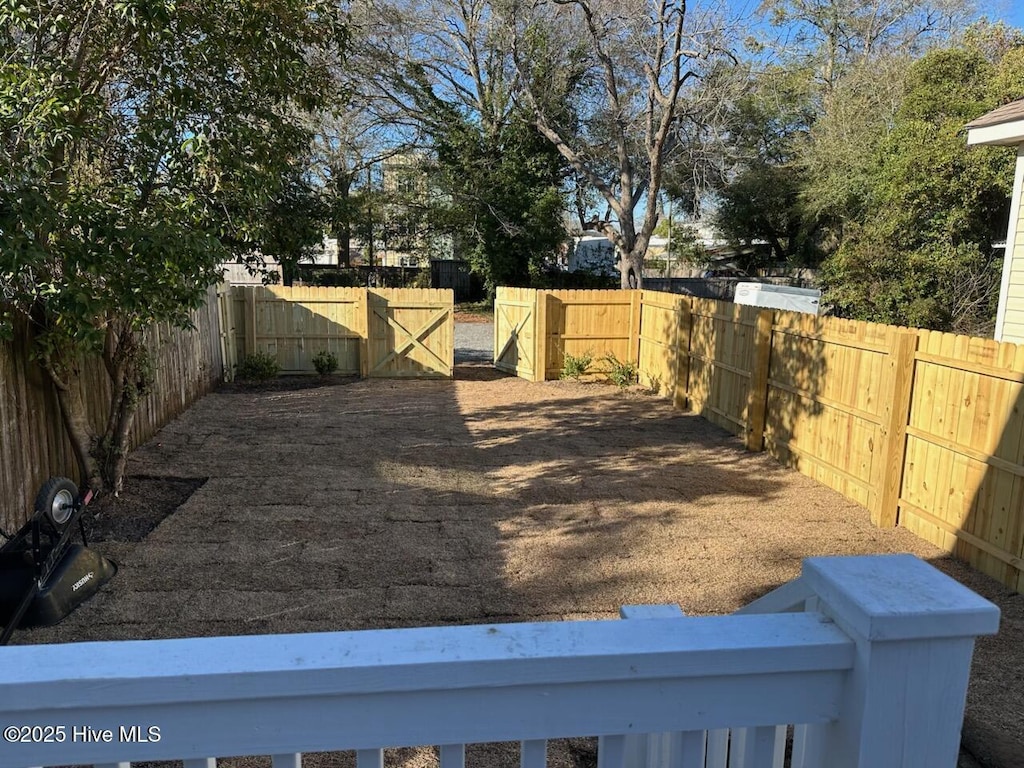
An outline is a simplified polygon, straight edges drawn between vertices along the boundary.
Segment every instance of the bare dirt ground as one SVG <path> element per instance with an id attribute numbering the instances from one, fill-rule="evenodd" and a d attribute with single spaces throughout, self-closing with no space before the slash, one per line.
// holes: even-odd
<path id="1" fill-rule="evenodd" d="M 294 380 L 262 389 L 226 388 L 205 398 L 131 456 L 137 489 L 163 487 L 99 507 L 106 534 L 95 547 L 120 563 L 120 573 L 103 591 L 57 627 L 18 634 L 14 642 L 57 642 L 340 630 L 456 623 L 613 618 L 622 604 L 677 603 L 689 614 L 725 614 L 795 576 L 807 555 L 914 552 L 998 603 L 1004 612 L 1002 633 L 979 643 L 973 672 L 962 765 L 1020 766 L 1024 731 L 1024 601 L 903 530 L 873 529 L 866 510 L 761 454 L 747 453 L 737 439 L 695 416 L 673 410 L 666 400 L 601 384 L 524 382 L 481 366 L 462 366 L 455 381 Z M 149 534 L 122 530 L 110 518 L 139 512 L 188 486 L 170 479 L 206 480 Z M 576 740 L 553 750 L 554 765 L 591 765 L 594 752 L 589 742 Z M 515 748 L 488 747 L 469 753 L 470 765 L 515 765 Z M 393 750 L 387 761 L 415 768 L 436 765 L 432 750 Z M 352 766 L 348 756 L 316 756 L 307 766 Z"/>

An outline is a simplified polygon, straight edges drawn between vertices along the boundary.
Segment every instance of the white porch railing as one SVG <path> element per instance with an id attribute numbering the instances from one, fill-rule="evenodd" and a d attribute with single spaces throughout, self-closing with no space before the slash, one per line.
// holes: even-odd
<path id="1" fill-rule="evenodd" d="M 128 768 L 128 761 L 184 759 L 186 768 L 214 768 L 213 756 L 272 755 L 275 768 L 300 767 L 302 751 L 357 750 L 358 768 L 381 768 L 384 747 L 438 744 L 443 768 L 462 768 L 465 743 L 522 741 L 522 768 L 543 768 L 548 738 L 599 735 L 599 767 L 642 766 L 649 768 L 888 767 L 954 768 L 956 761 L 974 637 L 997 631 L 999 609 L 911 555 L 807 559 L 801 578 L 729 617 L 674 617 L 666 607 L 625 609 L 626 618 L 644 620 L 495 625 L 313 634 L 0 647 L 0 765 L 4 768 L 82 764 Z"/>

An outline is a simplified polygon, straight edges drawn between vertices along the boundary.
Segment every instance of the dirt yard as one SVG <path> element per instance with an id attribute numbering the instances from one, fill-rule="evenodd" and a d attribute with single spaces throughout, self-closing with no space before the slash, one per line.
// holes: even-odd
<path id="1" fill-rule="evenodd" d="M 745 452 L 736 438 L 647 394 L 599 384 L 527 382 L 498 374 L 486 366 L 462 366 L 455 381 L 344 380 L 328 385 L 282 385 L 258 391 L 229 387 L 203 400 L 131 456 L 136 488 L 154 488 L 154 497 L 192 486 L 153 478 L 206 479 L 178 508 L 141 540 L 110 525 L 98 549 L 120 562 L 120 573 L 99 595 L 56 628 L 18 634 L 14 642 L 48 642 L 338 630 L 442 624 L 615 617 L 621 604 L 678 603 L 689 614 L 725 614 L 797 575 L 804 556 L 912 551 L 999 603 L 1004 612 L 1003 633 L 978 645 L 964 742 L 971 750 L 961 764 L 1011 767 L 1024 751 L 1024 599 L 953 561 L 903 529 L 872 529 L 866 510 L 762 455 Z M 430 752 L 407 750 L 392 758 L 411 766 L 430 765 Z M 147 497 L 137 492 L 130 510 L 107 507 L 106 516 L 146 511 Z M 587 746 L 570 746 L 567 761 L 583 762 Z M 323 756 L 317 766 L 352 764 Z"/>

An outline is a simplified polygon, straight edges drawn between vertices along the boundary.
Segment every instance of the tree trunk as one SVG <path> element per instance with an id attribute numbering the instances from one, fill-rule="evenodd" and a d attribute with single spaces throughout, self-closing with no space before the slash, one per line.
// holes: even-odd
<path id="1" fill-rule="evenodd" d="M 127 458 L 130 446 L 130 433 L 139 402 L 139 396 L 124 390 L 118 406 L 116 424 L 113 432 L 107 435 L 108 441 L 108 450 L 104 470 L 104 477 L 108 490 L 112 491 L 115 496 L 119 495 L 123 487 L 124 476 L 127 464 Z"/>
<path id="2" fill-rule="evenodd" d="M 623 289 L 639 289 L 643 287 L 643 265 L 644 257 L 643 253 L 634 253 L 624 255 L 620 262 L 620 287 Z"/>
<path id="3" fill-rule="evenodd" d="M 338 259 L 337 270 L 350 267 L 351 263 L 351 244 L 352 236 L 350 223 L 345 222 L 337 234 L 338 252 Z"/>
<path id="4" fill-rule="evenodd" d="M 99 464 L 94 454 L 94 450 L 98 440 L 89 420 L 76 372 L 68 371 L 61 376 L 56 375 L 51 363 L 43 367 L 48 377 L 54 384 L 63 421 L 78 463 L 83 485 L 97 492 L 103 487 L 103 479 Z"/>

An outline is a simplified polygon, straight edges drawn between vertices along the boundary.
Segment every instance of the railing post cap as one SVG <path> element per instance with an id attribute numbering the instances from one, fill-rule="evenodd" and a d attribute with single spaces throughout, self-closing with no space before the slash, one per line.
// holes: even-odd
<path id="1" fill-rule="evenodd" d="M 830 613 L 844 628 L 872 641 L 965 637 L 993 634 L 998 630 L 1000 611 L 995 605 L 912 554 L 807 558 L 803 564 L 803 579 L 828 607 Z"/>

